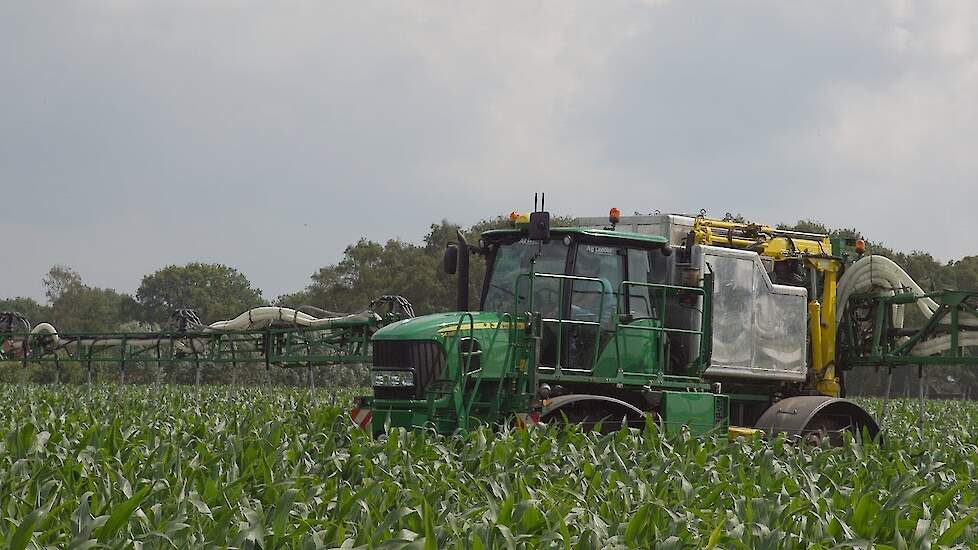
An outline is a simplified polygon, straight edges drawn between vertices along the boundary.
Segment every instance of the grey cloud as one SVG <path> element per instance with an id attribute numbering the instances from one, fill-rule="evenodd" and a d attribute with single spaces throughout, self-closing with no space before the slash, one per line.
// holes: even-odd
<path id="1" fill-rule="evenodd" d="M 964 3 L 925 10 L 906 3 L 792 5 L 745 3 L 648 2 L 464 4 L 453 3 L 161 3 L 93 2 L 59 6 L 30 2 L 0 4 L 0 74 L 5 74 L 0 116 L 0 231 L 19 242 L 23 251 L 6 259 L 0 295 L 41 295 L 40 276 L 56 261 L 74 266 L 92 284 L 133 291 L 140 276 L 167 264 L 197 260 L 220 261 L 240 268 L 270 297 L 303 287 L 314 269 L 338 259 L 344 246 L 360 237 L 420 239 L 430 223 L 444 217 L 467 224 L 526 205 L 533 190 L 547 190 L 551 210 L 582 215 L 600 214 L 613 205 L 629 210 L 735 211 L 769 223 L 808 217 L 860 229 L 899 248 L 927 248 L 947 259 L 977 252 L 967 197 L 923 211 L 920 196 L 969 195 L 977 168 L 969 149 L 978 126 L 974 15 Z M 956 237 L 935 240 L 934 230 Z"/>

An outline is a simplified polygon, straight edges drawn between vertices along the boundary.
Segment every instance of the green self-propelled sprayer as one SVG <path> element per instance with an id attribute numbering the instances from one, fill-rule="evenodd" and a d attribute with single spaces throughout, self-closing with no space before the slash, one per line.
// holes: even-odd
<path id="1" fill-rule="evenodd" d="M 176 312 L 172 326 L 160 331 L 104 334 L 61 334 L 46 322 L 35 326 L 16 313 L 0 314 L 0 362 L 85 365 L 118 364 L 123 372 L 132 363 L 191 364 L 198 368 L 212 363 L 298 367 L 354 363 L 370 363 L 373 394 L 359 399 L 350 413 L 356 425 L 376 433 L 390 426 L 454 433 L 480 424 L 524 426 L 570 422 L 608 429 L 654 421 L 668 432 L 749 434 L 763 432 L 839 442 L 844 432 L 875 437 L 880 430 L 870 413 L 845 398 L 845 371 L 865 366 L 888 370 L 903 366 L 954 365 L 978 365 L 964 348 L 978 345 L 978 293 L 962 291 L 925 292 L 898 266 L 887 258 L 867 254 L 862 241 L 698 215 L 664 214 L 624 217 L 614 208 L 607 218 L 580 218 L 570 227 L 552 227 L 549 213 L 535 208 L 531 214 L 511 214 L 509 228 L 485 231 L 475 244 L 461 236 L 445 249 L 444 271 L 457 276 L 457 311 L 416 317 L 405 299 L 387 295 L 357 315 L 338 315 L 316 309 L 256 308 L 230 320 L 205 325 L 189 311 Z M 477 308 L 470 309 L 469 259 L 480 255 L 487 265 Z"/>
<path id="2" fill-rule="evenodd" d="M 458 276 L 458 310 L 393 322 L 372 335 L 373 395 L 362 397 L 351 415 L 364 428 L 379 432 L 387 426 L 429 427 L 445 434 L 483 424 L 579 423 L 606 428 L 644 424 L 649 415 L 667 431 L 684 430 L 697 434 L 720 431 L 733 435 L 766 432 L 840 441 L 843 431 L 875 437 L 880 431 L 872 415 L 845 397 L 844 371 L 863 366 L 891 369 L 899 365 L 976 364 L 978 359 L 962 353 L 962 346 L 978 344 L 978 293 L 955 291 L 925 293 L 896 264 L 883 257 L 866 255 L 863 241 L 698 216 L 671 214 L 624 217 L 614 208 L 608 218 L 578 218 L 572 227 L 552 227 L 547 211 L 511 215 L 511 228 L 486 231 L 475 245 L 460 237 L 445 250 L 445 270 Z M 485 257 L 486 271 L 477 310 L 470 310 L 468 266 L 472 254 Z M 923 313 L 923 327 L 904 327 L 904 308 L 914 305 Z"/>

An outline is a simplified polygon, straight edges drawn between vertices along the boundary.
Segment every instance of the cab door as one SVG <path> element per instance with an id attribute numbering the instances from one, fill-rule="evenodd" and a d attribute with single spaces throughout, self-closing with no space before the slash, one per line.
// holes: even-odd
<path id="1" fill-rule="evenodd" d="M 567 333 L 568 348 L 566 366 L 571 369 L 591 372 L 611 340 L 618 322 L 619 292 L 624 277 L 627 249 L 613 246 L 579 243 L 574 256 L 573 275 L 593 279 L 587 281 L 573 280 L 571 287 Z"/>
<path id="2" fill-rule="evenodd" d="M 568 328 L 568 364 L 573 368 L 587 371 L 596 377 L 616 377 L 620 368 L 623 373 L 652 373 L 661 368 L 660 332 L 646 329 L 658 327 L 661 304 L 655 303 L 659 297 L 646 284 L 654 282 L 652 253 L 648 249 L 588 245 L 582 244 L 577 247 L 573 271 L 575 275 L 592 278 L 599 281 L 575 281 L 570 304 L 570 318 L 573 322 Z"/>
<path id="3" fill-rule="evenodd" d="M 651 329 L 660 325 L 661 319 L 659 312 L 662 306 L 656 302 L 662 299 L 660 293 L 655 292 L 645 284 L 653 283 L 652 254 L 648 250 L 629 248 L 626 253 L 626 282 L 623 286 L 622 308 L 619 317 L 620 324 L 614 337 L 617 341 L 605 351 L 601 366 L 609 371 L 616 373 L 619 368 L 625 373 L 637 373 L 650 374 L 661 369 L 660 348 L 659 342 L 664 337 L 662 333 Z"/>

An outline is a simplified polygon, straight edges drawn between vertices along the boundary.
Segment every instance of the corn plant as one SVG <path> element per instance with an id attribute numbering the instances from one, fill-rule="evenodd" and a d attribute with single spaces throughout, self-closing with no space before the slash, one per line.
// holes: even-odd
<path id="1" fill-rule="evenodd" d="M 654 423 L 601 436 L 574 427 L 519 430 L 485 427 L 446 438 L 427 431 L 392 430 L 378 439 L 354 429 L 345 414 L 351 397 L 289 389 L 84 386 L 51 387 L 10 385 L 0 389 L 0 546 L 14 548 L 692 548 L 939 548 L 977 541 L 978 405 L 962 402 L 927 402 L 925 430 L 918 431 L 916 401 L 895 401 L 888 405 L 886 441 L 859 445 L 849 437 L 841 448 L 813 447 L 778 439 L 770 441 L 660 434 Z M 880 402 L 864 402 L 868 407 L 881 410 Z"/>

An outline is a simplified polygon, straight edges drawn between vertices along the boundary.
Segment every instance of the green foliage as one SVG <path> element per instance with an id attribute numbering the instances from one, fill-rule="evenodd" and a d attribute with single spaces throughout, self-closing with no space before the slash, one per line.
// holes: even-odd
<path id="1" fill-rule="evenodd" d="M 339 403 L 322 392 L 211 387 L 198 391 L 177 388 L 0 386 L 0 547 L 285 548 L 598 548 L 902 548 L 949 547 L 978 538 L 975 434 L 978 429 L 978 405 L 961 402 L 927 402 L 927 427 L 919 433 L 915 401 L 889 403 L 887 444 L 858 444 L 849 437 L 841 448 L 826 448 L 763 440 L 727 442 L 723 436 L 693 438 L 687 434 L 661 435 L 654 424 L 601 436 L 571 427 L 519 431 L 485 428 L 449 438 L 422 431 L 391 430 L 385 439 L 374 439 L 353 428 L 345 414 L 350 393 Z M 878 412 L 880 401 L 865 401 Z"/>
<path id="2" fill-rule="evenodd" d="M 826 234 L 835 237 L 863 238 L 862 234 L 854 228 L 832 229 L 820 222 L 806 219 L 807 220 L 800 220 L 796 223 L 791 225 L 787 224 L 778 224 L 776 228 L 800 232 L 811 233 Z"/>
<path id="3" fill-rule="evenodd" d="M 446 244 L 457 240 L 458 226 L 443 220 L 438 224 L 432 224 L 422 244 L 407 243 L 399 239 L 392 239 L 383 244 L 363 239 L 346 249 L 340 262 L 322 268 L 311 276 L 312 282 L 304 291 L 280 297 L 276 303 L 294 307 L 305 304 L 313 305 L 333 311 L 350 312 L 362 309 L 372 300 L 383 294 L 399 294 L 409 299 L 418 314 L 455 310 L 455 277 L 443 273 L 443 256 Z M 478 255 L 472 255 L 470 261 L 470 289 L 471 307 L 476 307 L 485 271 L 484 259 Z M 476 245 L 483 231 L 509 225 L 501 218 L 483 221 L 462 232 L 470 244 Z"/>
<path id="4" fill-rule="evenodd" d="M 207 323 L 232 318 L 249 309 L 263 304 L 261 291 L 252 287 L 248 279 L 234 268 L 219 264 L 191 263 L 184 266 L 171 265 L 143 278 L 135 297 L 140 310 L 141 320 L 164 323 L 168 321 L 172 312 L 177 309 L 189 308 L 197 311 L 203 321 Z"/>
<path id="5" fill-rule="evenodd" d="M 969 256 L 957 261 L 949 263 L 947 267 L 951 274 L 949 278 L 951 287 L 956 288 L 974 290 L 978 289 L 978 256 Z"/>
<path id="6" fill-rule="evenodd" d="M 53 266 L 43 280 L 50 306 L 49 317 L 30 319 L 36 324 L 42 321 L 53 323 L 61 332 L 106 332 L 114 329 L 132 313 L 132 299 L 114 290 L 97 288 L 83 284 L 81 276 L 73 270 L 64 266 Z"/>
<path id="7" fill-rule="evenodd" d="M 27 319 L 33 323 L 39 320 L 46 320 L 51 318 L 51 307 L 43 305 L 31 298 L 21 297 L 0 300 L 0 312 L 18 312 L 24 315 Z"/>

